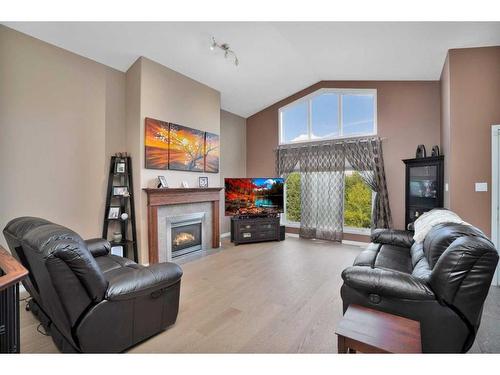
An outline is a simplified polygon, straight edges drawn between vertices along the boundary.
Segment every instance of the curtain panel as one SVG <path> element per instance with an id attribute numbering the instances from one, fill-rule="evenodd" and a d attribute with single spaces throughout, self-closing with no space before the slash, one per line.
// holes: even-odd
<path id="1" fill-rule="evenodd" d="M 345 159 L 340 145 L 311 145 L 303 148 L 300 156 L 299 167 L 301 175 L 301 218 L 299 236 L 306 238 L 314 238 L 338 241 L 342 240 L 344 203 L 343 195 L 344 187 L 344 169 Z"/>
<path id="2" fill-rule="evenodd" d="M 382 152 L 382 146 L 379 138 L 369 138 L 367 139 L 355 139 L 312 144 L 305 144 L 281 147 L 276 150 L 276 167 L 278 175 L 287 178 L 293 171 L 299 171 L 301 175 L 301 219 L 299 233 L 301 237 L 333 240 L 340 241 L 342 237 L 344 205 L 344 173 L 346 160 L 356 170 L 375 193 L 372 217 L 372 228 L 392 228 L 392 223 L 387 190 Z"/>
<path id="3" fill-rule="evenodd" d="M 365 183 L 375 192 L 375 196 L 372 213 L 372 221 L 371 225 L 372 229 L 377 228 L 392 228 L 392 220 L 388 196 L 382 149 L 382 141 L 378 138 L 372 138 L 370 139 L 362 139 L 352 140 L 344 143 L 345 157 L 348 163 L 358 172 Z"/>

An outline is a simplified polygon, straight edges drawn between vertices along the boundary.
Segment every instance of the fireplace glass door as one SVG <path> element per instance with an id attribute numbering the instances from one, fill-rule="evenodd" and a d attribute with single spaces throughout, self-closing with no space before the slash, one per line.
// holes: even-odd
<path id="1" fill-rule="evenodd" d="M 196 224 L 179 225 L 171 228 L 171 237 L 172 241 L 171 245 L 172 251 L 172 257 L 183 255 L 191 252 L 196 251 L 201 249 L 202 241 L 202 230 L 201 223 L 194 223 Z"/>

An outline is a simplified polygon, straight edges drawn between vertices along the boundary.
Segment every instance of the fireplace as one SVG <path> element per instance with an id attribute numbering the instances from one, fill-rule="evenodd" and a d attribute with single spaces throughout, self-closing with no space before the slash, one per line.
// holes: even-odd
<path id="1" fill-rule="evenodd" d="M 172 242 L 171 246 L 172 256 L 174 258 L 178 256 L 186 254 L 194 251 L 201 250 L 202 238 L 202 231 L 201 222 L 198 223 L 186 225 L 181 223 L 179 226 L 171 226 L 171 236 Z"/>
<path id="2" fill-rule="evenodd" d="M 171 254 L 171 258 L 175 258 L 193 252 L 203 250 L 202 234 L 203 232 L 203 222 L 205 215 L 204 211 L 200 213 L 197 213 L 174 216 L 167 217 L 167 253 Z"/>

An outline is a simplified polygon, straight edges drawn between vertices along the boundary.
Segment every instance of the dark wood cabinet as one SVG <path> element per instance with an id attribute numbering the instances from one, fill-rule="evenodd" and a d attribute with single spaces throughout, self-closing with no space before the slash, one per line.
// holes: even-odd
<path id="1" fill-rule="evenodd" d="M 422 214 L 436 207 L 443 207 L 444 187 L 444 156 L 409 159 L 403 160 L 406 167 L 406 189 L 405 218 L 405 226 L 413 222 Z"/>
<path id="2" fill-rule="evenodd" d="M 246 243 L 266 241 L 280 241 L 280 221 L 279 217 L 251 218 L 241 218 L 233 217 L 231 220 L 231 241 L 237 245 L 241 243 Z"/>

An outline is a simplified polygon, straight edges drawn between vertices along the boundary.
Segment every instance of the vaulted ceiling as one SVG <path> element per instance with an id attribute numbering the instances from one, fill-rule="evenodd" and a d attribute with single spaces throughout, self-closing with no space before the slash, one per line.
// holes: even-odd
<path id="1" fill-rule="evenodd" d="M 132 22 L 82 22 L 78 23 L 32 22 L 5 22 L 7 26 L 122 71 L 126 71 L 139 56 L 147 57 L 220 91 L 223 109 L 246 117 L 320 80 L 439 80 L 447 49 L 500 45 L 500 22 L 484 23 L 458 22 L 418 23 L 300 22 L 156 22 L 152 23 Z M 231 59 L 224 59 L 222 50 L 209 50 L 212 35 L 220 42 L 227 42 L 237 54 L 240 64 L 236 67 Z"/>

